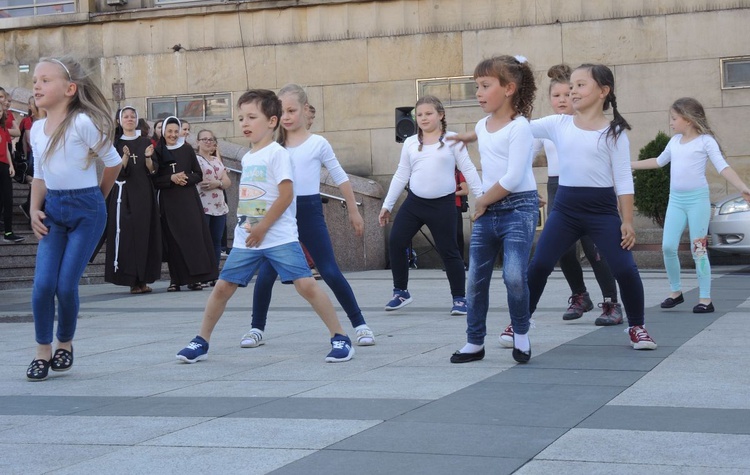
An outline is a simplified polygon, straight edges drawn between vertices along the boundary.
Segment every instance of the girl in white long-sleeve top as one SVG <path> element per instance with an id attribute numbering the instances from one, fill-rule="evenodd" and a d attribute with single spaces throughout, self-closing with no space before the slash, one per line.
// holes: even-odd
<path id="1" fill-rule="evenodd" d="M 568 248 L 583 236 L 588 234 L 605 257 L 620 287 L 622 300 L 628 318 L 630 342 L 635 350 L 656 349 L 656 344 L 644 327 L 644 295 L 642 282 L 631 251 L 635 243 L 635 232 L 633 226 L 633 182 L 630 164 L 629 142 L 625 131 L 631 127 L 618 112 L 612 71 L 604 65 L 584 64 L 575 69 L 571 76 L 571 99 L 575 115 L 554 115 L 531 121 L 531 129 L 536 138 L 552 140 L 557 148 L 559 161 L 559 183 L 554 210 L 550 215 L 540 236 L 529 270 L 530 310 L 533 314 L 554 265 Z M 614 115 L 611 121 L 603 113 L 611 107 Z"/>
<path id="2" fill-rule="evenodd" d="M 419 99 L 416 104 L 416 117 L 419 133 L 406 139 L 402 149 L 400 161 L 379 215 L 379 224 L 384 227 L 390 219 L 391 211 L 402 191 L 409 184 L 408 195 L 396 215 L 389 237 L 389 252 L 393 281 L 393 297 L 385 306 L 386 311 L 396 310 L 410 303 L 412 298 L 408 290 L 409 267 L 406 252 L 412 239 L 422 226 L 426 225 L 432 234 L 437 250 L 443 261 L 450 286 L 452 298 L 451 315 L 466 315 L 465 268 L 457 242 L 455 194 L 455 174 L 456 166 L 464 174 L 476 197 L 481 194 L 481 181 L 466 149 L 458 144 L 445 141 L 456 134 L 447 130 L 444 106 L 437 97 L 427 95 Z"/>
<path id="3" fill-rule="evenodd" d="M 670 127 L 676 132 L 659 157 L 632 162 L 632 169 L 648 169 L 662 167 L 670 162 L 670 196 L 665 218 L 662 246 L 665 266 L 671 289 L 671 295 L 661 303 L 661 308 L 671 308 L 684 302 L 680 279 L 680 265 L 677 252 L 680 239 L 685 227 L 689 226 L 692 253 L 695 263 L 700 293 L 699 302 L 693 309 L 693 313 L 712 313 L 714 309 L 711 298 L 711 270 L 706 248 L 711 210 L 708 185 L 705 174 L 708 159 L 723 177 L 738 189 L 746 200 L 750 200 L 750 190 L 725 160 L 708 122 L 702 105 L 696 99 L 684 97 L 674 102 L 670 109 Z"/>
<path id="4" fill-rule="evenodd" d="M 115 125 L 106 99 L 76 60 L 64 58 L 42 58 L 34 70 L 33 89 L 37 106 L 47 112 L 46 119 L 35 121 L 29 134 L 35 162 L 30 205 L 31 226 L 39 242 L 37 253 L 32 300 L 37 347 L 35 357 L 25 373 L 30 381 L 46 380 L 49 371 L 68 371 L 73 365 L 73 340 L 75 333 L 79 306 L 78 285 L 88 262 L 105 228 L 107 216 L 105 202 L 123 163 L 113 144 Z M 57 350 L 52 353 L 56 298 L 58 307 Z M 100 159 L 105 166 L 102 179 L 98 180 L 94 157 Z"/>

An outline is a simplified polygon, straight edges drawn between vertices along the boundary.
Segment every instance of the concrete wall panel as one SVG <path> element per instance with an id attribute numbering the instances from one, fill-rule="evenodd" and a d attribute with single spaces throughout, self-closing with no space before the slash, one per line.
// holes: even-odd
<path id="1" fill-rule="evenodd" d="M 568 23 L 562 25 L 562 46 L 564 53 L 564 60 L 574 66 L 584 63 L 627 64 L 665 61 L 667 57 L 667 46 L 665 24 L 665 17 L 645 17 L 627 18 L 607 21 Z"/>
<path id="2" fill-rule="evenodd" d="M 684 96 L 695 97 L 706 107 L 720 107 L 722 103 L 718 62 L 714 60 L 695 60 L 663 63 L 626 65 L 615 67 L 616 92 L 620 111 L 624 113 L 632 111 L 662 111 L 666 114 L 673 101 Z"/>
<path id="3" fill-rule="evenodd" d="M 207 51 L 189 51 L 184 53 L 189 84 L 192 93 L 205 93 L 222 92 L 233 89 L 239 81 L 243 81 L 245 74 L 244 53 L 241 48 L 232 48 Z"/>
<path id="4" fill-rule="evenodd" d="M 319 42 L 300 44 L 280 45 L 276 47 L 276 65 L 280 87 L 287 83 L 297 83 L 301 85 L 323 85 L 367 82 L 368 75 L 367 40 L 349 40 L 337 42 Z"/>
<path id="5" fill-rule="evenodd" d="M 326 133 L 325 136 L 331 145 L 339 161 L 346 172 L 353 175 L 364 176 L 368 176 L 372 174 L 370 130 L 350 130 L 349 131 L 333 132 Z"/>
<path id="6" fill-rule="evenodd" d="M 458 33 L 444 33 L 415 36 L 401 36 L 385 38 L 373 38 L 367 41 L 367 59 L 369 70 L 369 81 L 373 82 L 408 79 L 452 76 L 462 75 L 462 35 Z"/>
<path id="7" fill-rule="evenodd" d="M 388 81 L 390 82 L 349 84 L 336 86 L 327 86 L 323 88 L 326 112 L 325 121 L 325 127 L 326 131 L 347 130 L 354 130 L 393 127 L 395 107 L 412 104 L 415 96 L 415 81 Z"/>
<path id="8" fill-rule="evenodd" d="M 528 58 L 532 68 L 540 70 L 561 62 L 563 54 L 560 25 L 546 25 L 520 28 L 509 28 L 463 32 L 463 75 L 472 75 L 477 64 L 483 59 L 502 54 L 515 55 L 522 55 Z"/>
<path id="9" fill-rule="evenodd" d="M 667 37 L 668 57 L 670 61 L 689 59 L 716 58 L 748 54 L 748 44 L 750 40 L 750 9 L 733 9 L 724 11 L 679 15 L 672 15 L 665 17 L 665 29 Z"/>

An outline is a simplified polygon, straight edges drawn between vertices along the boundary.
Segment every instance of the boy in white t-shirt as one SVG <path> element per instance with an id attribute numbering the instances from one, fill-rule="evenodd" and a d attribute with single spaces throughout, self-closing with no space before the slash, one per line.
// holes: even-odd
<path id="1" fill-rule="evenodd" d="M 355 350 L 340 324 L 330 299 L 313 278 L 298 240 L 293 184 L 293 169 L 289 153 L 273 140 L 281 115 L 281 102 L 273 91 L 257 89 L 244 93 L 238 101 L 239 119 L 243 134 L 249 139 L 253 149 L 242 158 L 242 172 L 238 210 L 238 223 L 235 229 L 233 250 L 227 259 L 206 305 L 199 335 L 177 354 L 177 359 L 187 363 L 193 363 L 207 358 L 210 337 L 229 300 L 239 286 L 246 287 L 263 263 L 269 261 L 284 282 L 292 281 L 298 293 L 308 301 L 330 331 L 332 349 L 326 358 L 326 362 L 338 362 L 351 360 Z"/>

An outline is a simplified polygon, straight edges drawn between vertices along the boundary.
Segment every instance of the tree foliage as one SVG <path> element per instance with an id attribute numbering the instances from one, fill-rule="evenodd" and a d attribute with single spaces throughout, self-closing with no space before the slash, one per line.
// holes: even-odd
<path id="1" fill-rule="evenodd" d="M 647 170 L 637 170 L 634 174 L 634 186 L 635 194 L 634 201 L 639 213 L 649 218 L 660 227 L 664 227 L 664 220 L 669 198 L 670 182 L 670 164 L 660 168 Z M 653 140 L 644 146 L 639 153 L 638 160 L 643 160 L 658 157 L 665 148 L 671 138 L 664 133 L 660 131 Z"/>

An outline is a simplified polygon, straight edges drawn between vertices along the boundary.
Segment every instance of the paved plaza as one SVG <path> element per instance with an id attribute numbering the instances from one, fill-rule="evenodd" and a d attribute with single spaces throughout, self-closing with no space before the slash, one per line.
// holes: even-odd
<path id="1" fill-rule="evenodd" d="M 264 347 L 240 349 L 239 339 L 248 328 L 252 289 L 239 289 L 213 335 L 207 360 L 191 365 L 178 363 L 174 355 L 195 336 L 209 291 L 166 293 L 167 282 L 156 283 L 152 294 L 130 296 L 127 288 L 104 285 L 82 286 L 74 368 L 69 373 L 52 373 L 47 382 L 28 382 L 23 374 L 34 353 L 29 289 L 0 291 L 0 343 L 5 363 L 0 368 L 0 473 L 5 474 L 266 474 L 596 474 L 750 474 L 750 268 L 715 267 L 712 292 L 717 312 L 701 316 L 690 313 L 699 296 L 693 271 L 683 272 L 686 303 L 664 312 L 658 304 L 668 293 L 667 277 L 660 271 L 642 271 L 646 297 L 646 326 L 660 347 L 654 351 L 632 351 L 624 327 L 594 327 L 597 308 L 572 323 L 560 319 L 570 293 L 560 271 L 553 273 L 534 319 L 536 326 L 530 333 L 533 356 L 529 365 L 517 365 L 496 339 L 509 320 L 501 270 L 494 273 L 486 359 L 463 365 L 449 364 L 449 356 L 465 342 L 465 318 L 448 315 L 451 304 L 447 279 L 441 270 L 412 270 L 409 288 L 415 302 L 398 312 L 383 311 L 392 287 L 389 270 L 346 273 L 378 343 L 373 347 L 358 347 L 351 362 L 332 364 L 323 361 L 330 348 L 325 327 L 290 285 L 275 286 Z M 595 302 L 601 298 L 591 271 L 585 276 Z M 348 332 L 352 328 L 337 305 Z"/>

